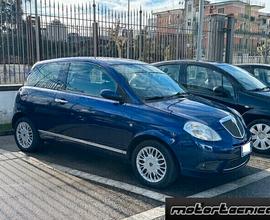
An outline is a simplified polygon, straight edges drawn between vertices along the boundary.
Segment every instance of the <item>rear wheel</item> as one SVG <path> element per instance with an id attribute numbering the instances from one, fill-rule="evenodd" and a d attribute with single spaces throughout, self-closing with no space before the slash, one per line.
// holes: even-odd
<path id="1" fill-rule="evenodd" d="M 253 147 L 254 151 L 261 153 L 270 153 L 270 121 L 266 120 L 256 120 L 249 124 L 248 126 L 252 136 Z"/>
<path id="2" fill-rule="evenodd" d="M 133 169 L 136 175 L 143 184 L 153 187 L 158 188 L 163 188 L 174 182 L 178 175 L 178 168 L 176 163 L 173 157 L 171 152 L 167 148 L 167 147 L 160 143 L 156 141 L 144 141 L 137 146 L 134 150 L 132 156 L 132 163 Z"/>
<path id="3" fill-rule="evenodd" d="M 41 143 L 40 138 L 36 129 L 32 122 L 27 118 L 25 117 L 21 117 L 23 118 L 19 118 L 15 124 L 15 139 L 16 143 L 20 150 L 24 151 L 25 152 L 31 152 L 35 151 L 39 148 Z"/>

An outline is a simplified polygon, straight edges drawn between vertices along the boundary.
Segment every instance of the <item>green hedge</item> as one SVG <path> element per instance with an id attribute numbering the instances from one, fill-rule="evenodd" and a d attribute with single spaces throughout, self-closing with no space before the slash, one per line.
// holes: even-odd
<path id="1" fill-rule="evenodd" d="M 12 133 L 12 128 L 11 124 L 0 124 L 0 135 L 4 135 Z"/>

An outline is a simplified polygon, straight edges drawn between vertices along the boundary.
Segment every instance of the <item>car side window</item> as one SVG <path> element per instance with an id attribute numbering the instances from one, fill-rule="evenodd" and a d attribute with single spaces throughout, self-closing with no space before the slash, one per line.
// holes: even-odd
<path id="1" fill-rule="evenodd" d="M 180 65 L 176 64 L 167 64 L 169 65 L 164 65 L 157 67 L 161 70 L 167 74 L 173 79 L 177 82 L 179 82 L 179 77 Z"/>
<path id="2" fill-rule="evenodd" d="M 220 96 L 222 95 L 217 92 L 214 91 L 219 91 L 222 89 L 223 92 L 226 93 L 226 98 L 230 98 L 234 97 L 234 90 L 233 86 L 229 80 L 221 73 L 206 67 L 199 66 L 193 65 L 189 65 L 187 68 L 186 84 L 184 84 L 187 88 L 213 96 Z"/>
<path id="3" fill-rule="evenodd" d="M 111 90 L 116 92 L 117 88 L 117 84 L 114 81 L 107 73 L 104 69 L 96 65 L 84 62 L 75 62 L 70 64 L 69 72 L 68 74 L 66 90 L 85 94 L 96 97 L 101 97 L 100 94 L 102 90 L 107 89 Z"/>
<path id="4" fill-rule="evenodd" d="M 70 64 L 61 62 L 62 63 L 52 63 L 42 64 L 37 66 L 32 69 L 30 74 L 27 79 L 26 85 L 31 86 L 56 90 L 63 90 L 65 87 L 65 83 L 67 74 L 68 66 Z"/>
<path id="5" fill-rule="evenodd" d="M 267 84 L 270 84 L 270 70 L 263 68 L 256 68 L 255 67 L 254 72 L 255 77 L 262 81 L 266 81 Z"/>

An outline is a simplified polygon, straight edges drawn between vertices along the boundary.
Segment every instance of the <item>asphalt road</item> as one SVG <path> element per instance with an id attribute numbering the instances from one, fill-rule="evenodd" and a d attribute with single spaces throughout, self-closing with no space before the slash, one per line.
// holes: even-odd
<path id="1" fill-rule="evenodd" d="M 89 148 L 70 144 L 48 143 L 37 153 L 27 155 L 19 152 L 12 136 L 1 136 L 0 141 L 0 219 L 122 219 L 132 216 L 136 219 L 162 219 L 160 212 L 164 209 L 154 209 L 164 204 L 164 197 L 170 196 L 190 197 L 194 196 L 205 197 L 270 197 L 270 159 L 269 155 L 253 155 L 247 167 L 236 172 L 220 176 L 201 178 L 180 177 L 175 184 L 163 190 L 155 190 L 145 187 L 139 183 L 133 175 L 130 164 L 118 157 L 113 157 L 109 154 L 102 153 Z"/>

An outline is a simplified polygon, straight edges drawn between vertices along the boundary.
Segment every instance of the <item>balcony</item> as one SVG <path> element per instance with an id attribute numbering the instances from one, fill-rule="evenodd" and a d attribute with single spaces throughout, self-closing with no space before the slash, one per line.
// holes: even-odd
<path id="1" fill-rule="evenodd" d="M 261 9 L 265 8 L 265 3 L 263 1 L 259 0 L 239 0 L 241 1 L 249 5 L 250 5 L 250 7 L 258 9 L 258 10 Z"/>

